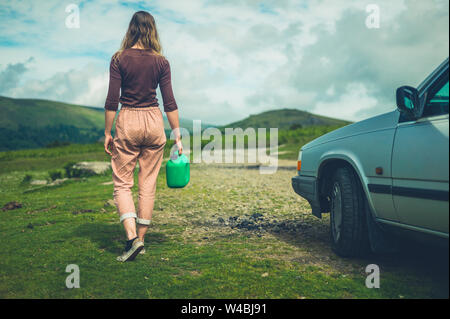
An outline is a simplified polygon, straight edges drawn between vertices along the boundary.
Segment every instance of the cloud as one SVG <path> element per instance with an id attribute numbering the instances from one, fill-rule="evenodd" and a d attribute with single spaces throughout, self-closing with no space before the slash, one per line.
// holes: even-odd
<path id="1" fill-rule="evenodd" d="M 0 67 L 1 94 L 19 97 L 39 97 L 102 107 L 107 92 L 109 59 L 118 48 L 132 14 L 137 10 L 147 10 L 153 13 L 157 22 L 165 54 L 171 63 L 173 84 L 181 116 L 221 124 L 225 124 L 262 111 L 277 108 L 295 108 L 346 119 L 357 120 L 393 109 L 393 96 L 396 87 L 405 84 L 416 85 L 448 55 L 448 0 L 421 1 L 415 0 L 380 1 L 381 29 L 367 29 L 365 25 L 367 1 L 309 0 L 272 0 L 266 1 L 244 0 L 221 1 L 203 0 L 180 1 L 168 0 L 116 2 L 103 0 L 80 2 L 80 29 L 66 29 L 64 22 L 66 17 L 65 4 L 58 1 L 30 1 L 0 3 L 0 27 L 4 30 L 0 39 L 0 59 L 12 66 Z M 7 72 L 14 74 L 6 86 L 2 80 Z M 36 60 L 30 64 L 23 64 L 31 55 Z"/>
<path id="2" fill-rule="evenodd" d="M 363 83 L 350 83 L 345 86 L 345 91 L 340 94 L 338 98 L 331 98 L 327 100 L 319 100 L 312 111 L 317 114 L 322 114 L 331 117 L 350 120 L 354 121 L 359 119 L 359 113 L 363 114 L 369 110 L 373 109 L 378 103 L 377 99 L 369 94 L 368 90 Z M 328 95 L 335 96 L 334 92 Z"/>
<path id="3" fill-rule="evenodd" d="M 0 93 L 8 92 L 8 90 L 12 89 L 18 86 L 22 77 L 28 70 L 27 64 L 33 61 L 33 57 L 31 57 L 23 63 L 15 63 L 13 64 L 9 63 L 3 71 L 0 71 Z"/>
<path id="4" fill-rule="evenodd" d="M 97 105 L 95 106 L 103 105 L 106 97 L 108 81 L 108 73 L 100 69 L 94 64 L 90 64 L 79 70 L 72 70 L 65 72 L 58 72 L 48 79 L 42 80 L 30 80 L 20 86 L 14 88 L 10 88 L 7 92 L 9 96 L 18 98 L 25 96 L 31 98 L 45 99 L 90 106 Z"/>
<path id="5" fill-rule="evenodd" d="M 293 55 L 289 57 L 289 61 L 270 75 L 267 82 L 247 101 L 263 106 L 280 100 L 287 107 L 297 107 L 324 115 L 330 115 L 345 119 L 358 120 L 393 109 L 395 88 L 404 84 L 417 85 L 448 56 L 448 6 L 446 6 L 447 13 L 420 1 L 409 1 L 404 4 L 398 3 L 398 8 L 392 8 L 392 2 L 381 6 L 381 12 L 390 13 L 385 18 L 382 14 L 381 29 L 369 29 L 364 26 L 365 14 L 358 9 L 352 8 L 343 11 L 333 27 L 322 24 L 314 26 L 310 31 L 315 35 L 316 41 L 303 49 L 299 58 Z M 291 95 L 273 88 L 272 79 L 280 79 L 279 86 L 292 88 Z M 306 95 L 309 91 L 311 100 L 299 99 L 296 93 Z M 272 89 L 273 95 L 269 100 L 262 94 Z M 428 23 L 418 23 L 418 21 L 428 21 Z M 333 94 L 327 94 L 328 90 L 332 90 Z"/>

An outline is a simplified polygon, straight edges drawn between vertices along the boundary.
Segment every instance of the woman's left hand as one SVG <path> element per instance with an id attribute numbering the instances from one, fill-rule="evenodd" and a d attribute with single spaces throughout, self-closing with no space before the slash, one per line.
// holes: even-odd
<path id="1" fill-rule="evenodd" d="M 183 147 L 181 141 L 181 139 L 179 138 L 177 139 L 176 139 L 175 143 L 177 147 L 178 153 L 180 156 L 183 152 Z"/>
<path id="2" fill-rule="evenodd" d="M 112 135 L 105 135 L 105 139 L 104 144 L 105 151 L 108 155 L 112 156 L 112 153 L 109 149 L 110 146 L 113 147 L 113 139 Z"/>

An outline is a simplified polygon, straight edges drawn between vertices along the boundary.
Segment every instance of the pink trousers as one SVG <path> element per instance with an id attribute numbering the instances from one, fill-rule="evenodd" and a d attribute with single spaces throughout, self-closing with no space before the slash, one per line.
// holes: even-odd
<path id="1" fill-rule="evenodd" d="M 113 142 L 111 163 L 112 165 L 114 188 L 114 199 L 120 218 L 121 222 L 128 218 L 135 218 L 138 224 L 149 225 L 151 220 L 156 189 L 156 180 L 161 166 L 166 139 L 162 113 L 158 107 L 135 108 L 122 106 L 116 121 L 116 132 Z M 139 200 L 138 211 L 136 215 L 135 207 L 131 190 L 134 184 L 134 171 L 137 161 L 139 162 L 138 184 L 139 194 Z"/>

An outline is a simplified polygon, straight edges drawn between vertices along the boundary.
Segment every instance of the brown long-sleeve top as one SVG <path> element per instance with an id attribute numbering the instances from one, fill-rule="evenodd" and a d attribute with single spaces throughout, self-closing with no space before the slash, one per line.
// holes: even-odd
<path id="1" fill-rule="evenodd" d="M 118 109 L 119 102 L 123 105 L 134 107 L 141 107 L 146 106 L 159 107 L 158 100 L 156 96 L 156 90 L 159 84 L 164 106 L 164 112 L 170 112 L 176 110 L 177 106 L 173 93 L 171 81 L 171 74 L 169 62 L 163 57 L 155 54 L 149 49 L 125 49 L 121 54 L 119 60 L 111 59 L 110 68 L 110 80 L 108 93 L 105 104 L 105 109 L 114 111 Z"/>

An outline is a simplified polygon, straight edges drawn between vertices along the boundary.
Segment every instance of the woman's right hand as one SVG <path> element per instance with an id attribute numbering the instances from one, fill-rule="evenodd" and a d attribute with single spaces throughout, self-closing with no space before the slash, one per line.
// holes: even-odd
<path id="1" fill-rule="evenodd" d="M 105 151 L 108 155 L 112 156 L 112 152 L 109 150 L 110 146 L 113 147 L 113 137 L 109 134 L 107 135 L 105 135 L 104 147 Z"/>

